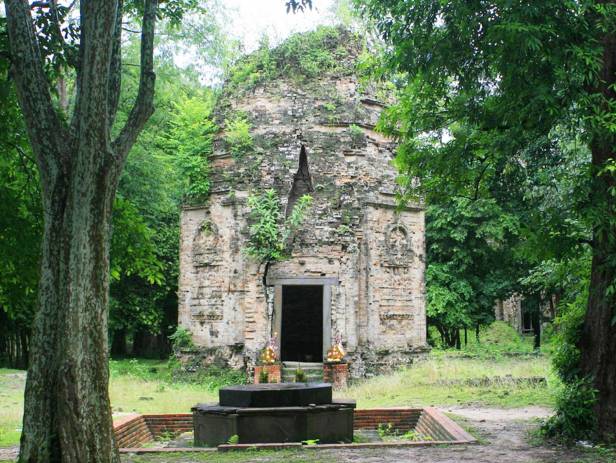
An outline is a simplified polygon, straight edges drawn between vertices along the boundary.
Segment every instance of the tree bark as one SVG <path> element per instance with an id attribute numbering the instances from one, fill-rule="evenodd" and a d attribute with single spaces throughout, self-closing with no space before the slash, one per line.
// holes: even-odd
<path id="1" fill-rule="evenodd" d="M 26 384 L 24 418 L 20 455 L 21 461 L 34 462 L 60 461 L 65 462 L 120 462 L 115 446 L 108 390 L 107 310 L 109 279 L 109 251 L 108 226 L 114 194 L 107 171 L 99 169 L 93 158 L 100 158 L 98 150 L 89 151 L 83 150 L 73 157 L 78 164 L 90 164 L 92 168 L 79 168 L 80 174 L 57 179 L 53 193 L 45 199 L 47 211 L 51 212 L 45 223 L 39 302 L 31 345 L 31 363 Z"/>
<path id="2" fill-rule="evenodd" d="M 608 243 L 611 239 L 597 234 L 593 251 L 589 301 L 579 345 L 581 352 L 580 366 L 583 373 L 591 377 L 594 385 L 598 392 L 598 400 L 595 410 L 600 438 L 606 441 L 610 441 L 616 439 L 616 326 L 613 321 L 616 316 L 614 297 L 607 297 L 607 290 L 616 280 L 616 273 L 611 265 L 606 261 L 609 257 L 613 258 L 613 251 Z M 616 234 L 616 229 L 611 232 Z"/>
<path id="3" fill-rule="evenodd" d="M 28 0 L 5 0 L 13 77 L 32 148 L 38 162 L 45 215 L 38 303 L 30 346 L 30 362 L 26 386 L 20 462 L 115 463 L 120 461 L 114 438 L 108 390 L 108 349 L 109 225 L 116 188 L 127 154 L 152 112 L 155 76 L 153 70 L 153 45 L 157 0 L 145 0 L 141 44 L 140 83 L 136 102 L 126 123 L 115 140 L 111 140 L 111 126 L 114 119 L 119 89 L 119 50 L 120 4 L 118 0 L 81 0 L 80 5 L 80 25 L 81 29 L 74 113 L 69 127 L 55 111 L 51 98 Z"/>
<path id="4" fill-rule="evenodd" d="M 583 373 L 591 378 L 598 393 L 598 400 L 595 407 L 599 437 L 606 441 L 616 440 L 616 297 L 613 292 L 616 281 L 616 198 L 612 195 L 616 190 L 616 175 L 612 173 L 601 173 L 608 163 L 616 163 L 616 138 L 610 131 L 598 130 L 593 136 L 591 146 L 594 181 L 591 202 L 596 219 L 593 234 L 592 249 L 593 253 L 588 305 L 579 345 L 581 351 L 580 368 Z M 599 84 L 594 91 L 602 96 L 600 111 L 609 113 L 616 100 L 616 35 L 609 33 L 602 38 L 603 52 L 602 68 Z M 608 0 L 602 3 L 615 4 L 615 0 Z"/>

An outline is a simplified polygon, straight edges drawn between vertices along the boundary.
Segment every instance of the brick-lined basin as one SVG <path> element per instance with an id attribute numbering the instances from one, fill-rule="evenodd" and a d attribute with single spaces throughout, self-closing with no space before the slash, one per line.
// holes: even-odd
<path id="1" fill-rule="evenodd" d="M 343 444 L 321 444 L 318 448 L 350 447 L 355 448 L 455 444 L 467 444 L 477 442 L 471 435 L 437 409 L 430 407 L 424 408 L 398 408 L 356 409 L 354 415 L 354 430 L 376 429 L 380 424 L 391 424 L 393 428 L 402 433 L 412 430 L 429 439 L 416 441 L 406 440 L 395 441 Z M 114 428 L 118 445 L 122 453 L 134 453 L 204 451 L 212 451 L 216 448 L 170 448 L 154 447 L 142 448 L 144 444 L 151 442 L 163 434 L 171 434 L 175 435 L 193 430 L 192 414 L 182 414 L 140 415 L 136 414 L 119 418 L 114 421 Z M 220 445 L 218 450 L 242 449 L 243 445 Z M 281 447 L 299 445 L 291 443 L 278 445 Z M 251 448 L 260 448 L 260 444 L 250 444 Z M 278 444 L 266 444 L 269 448 Z"/>

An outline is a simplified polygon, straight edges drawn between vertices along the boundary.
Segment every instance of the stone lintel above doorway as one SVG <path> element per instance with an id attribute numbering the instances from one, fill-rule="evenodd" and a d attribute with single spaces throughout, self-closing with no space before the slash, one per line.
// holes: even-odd
<path id="1" fill-rule="evenodd" d="M 278 275 L 274 277 L 268 277 L 266 283 L 268 286 L 297 285 L 325 285 L 323 286 L 340 285 L 339 277 L 316 276 L 294 276 Z"/>

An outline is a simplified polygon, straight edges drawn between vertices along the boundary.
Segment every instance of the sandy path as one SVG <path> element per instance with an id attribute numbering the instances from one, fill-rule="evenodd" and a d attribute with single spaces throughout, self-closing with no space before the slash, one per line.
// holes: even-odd
<path id="1" fill-rule="evenodd" d="M 532 407 L 512 409 L 448 407 L 441 407 L 442 411 L 462 417 L 481 440 L 481 444 L 432 448 L 384 449 L 364 451 L 358 450 L 344 450 L 332 455 L 332 461 L 378 463 L 395 462 L 432 463 L 458 463 L 462 462 L 483 463 L 596 463 L 595 457 L 586 457 L 580 450 L 533 445 L 529 441 L 529 430 L 535 427 L 537 419 L 549 416 L 551 412 L 548 408 Z"/>

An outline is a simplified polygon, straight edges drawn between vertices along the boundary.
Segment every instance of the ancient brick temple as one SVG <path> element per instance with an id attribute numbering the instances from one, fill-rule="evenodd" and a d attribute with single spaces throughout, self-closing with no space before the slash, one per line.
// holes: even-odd
<path id="1" fill-rule="evenodd" d="M 190 330 L 203 362 L 221 362 L 234 367 L 252 366 L 270 336 L 277 332 L 282 361 L 322 362 L 335 334 L 341 335 L 354 377 L 408 363 L 426 348 L 424 210 L 412 204 L 401 210 L 395 208 L 396 171 L 392 164 L 394 144 L 373 129 L 384 106 L 369 90 L 363 90 L 353 72 L 336 72 L 309 78 L 276 78 L 243 92 L 227 92 L 221 103 L 218 117 L 221 128 L 210 160 L 212 185 L 210 199 L 201 206 L 182 209 L 179 296 L 179 325 Z M 275 190 L 287 215 L 300 195 L 308 192 L 314 202 L 293 244 L 291 258 L 270 266 L 264 286 L 264 268 L 246 254 L 250 224 L 247 197 L 270 188 Z M 239 115 L 249 122 L 253 145 L 244 154 L 233 154 L 224 124 Z M 352 52 L 345 59 L 354 60 Z"/>

